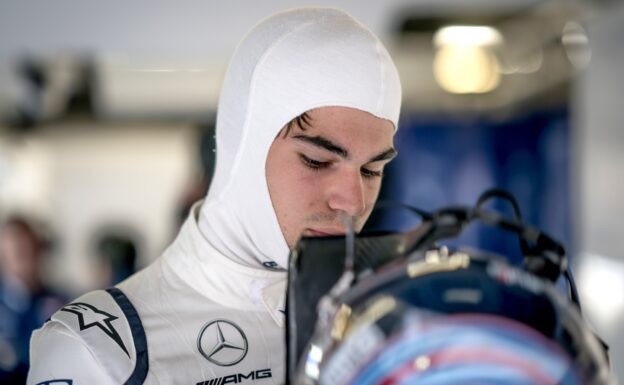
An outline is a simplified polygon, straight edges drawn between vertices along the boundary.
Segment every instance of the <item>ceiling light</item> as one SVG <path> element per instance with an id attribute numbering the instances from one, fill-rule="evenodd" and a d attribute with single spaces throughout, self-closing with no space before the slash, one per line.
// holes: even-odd
<path id="1" fill-rule="evenodd" d="M 488 46 L 501 44 L 503 42 L 503 38 L 500 32 L 495 28 L 488 26 L 468 26 L 454 25 L 452 26 L 447 26 L 440 29 L 435 33 L 433 40 L 435 45 L 439 47 L 447 45 L 471 45 Z"/>
<path id="2" fill-rule="evenodd" d="M 448 92 L 460 94 L 468 94 L 485 93 L 491 91 L 499 85 L 500 79 L 499 63 L 495 55 L 486 48 L 478 46 L 464 45 L 449 45 L 439 49 L 435 55 L 434 64 L 434 76 L 441 87 Z"/>

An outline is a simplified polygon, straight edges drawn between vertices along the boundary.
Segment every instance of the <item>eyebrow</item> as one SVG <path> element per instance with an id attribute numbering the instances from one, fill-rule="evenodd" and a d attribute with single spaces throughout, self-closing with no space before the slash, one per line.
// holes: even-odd
<path id="1" fill-rule="evenodd" d="M 370 159 L 369 163 L 372 162 L 387 160 L 392 159 L 396 157 L 398 153 L 397 152 L 394 148 L 390 148 L 386 150 L 377 155 Z"/>
<path id="2" fill-rule="evenodd" d="M 349 153 L 346 149 L 328 139 L 321 136 L 310 136 L 301 134 L 293 136 L 293 138 L 316 146 L 333 153 L 338 155 L 343 158 L 348 159 Z M 379 161 L 391 159 L 397 155 L 397 151 L 393 148 L 389 148 L 372 157 L 369 161 L 369 163 Z"/>

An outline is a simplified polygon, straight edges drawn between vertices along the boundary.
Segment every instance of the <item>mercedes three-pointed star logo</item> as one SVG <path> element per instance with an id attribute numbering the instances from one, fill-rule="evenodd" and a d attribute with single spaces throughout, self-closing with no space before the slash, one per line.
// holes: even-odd
<path id="1" fill-rule="evenodd" d="M 231 366 L 236 364 L 243 360 L 247 353 L 248 349 L 248 343 L 245 335 L 241 328 L 232 322 L 224 319 L 217 319 L 208 322 L 203 326 L 199 335 L 197 343 L 199 352 L 209 361 L 220 366 Z"/>

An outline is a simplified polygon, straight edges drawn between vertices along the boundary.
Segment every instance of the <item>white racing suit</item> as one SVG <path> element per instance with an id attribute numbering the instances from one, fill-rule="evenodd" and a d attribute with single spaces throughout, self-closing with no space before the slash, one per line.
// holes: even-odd
<path id="1" fill-rule="evenodd" d="M 220 94 L 216 126 L 217 157 L 214 176 L 205 200 L 183 227 L 177 240 L 155 263 L 109 292 L 97 291 L 85 295 L 55 314 L 47 324 L 33 335 L 29 384 L 164 384 L 169 385 L 280 384 L 284 378 L 284 296 L 289 250 L 272 203 L 266 177 L 265 163 L 271 146 L 284 126 L 305 112 L 325 106 L 341 106 L 360 110 L 390 121 L 397 127 L 401 101 L 401 87 L 397 71 L 388 52 L 376 36 L 344 12 L 328 8 L 306 8 L 281 12 L 262 21 L 241 41 L 229 65 Z"/>
<path id="2" fill-rule="evenodd" d="M 145 269 L 108 292 L 103 290 L 88 293 L 58 311 L 44 327 L 33 334 L 31 345 L 31 368 L 27 384 L 72 384 L 184 384 L 188 385 L 263 384 L 282 384 L 284 380 L 284 349 L 275 341 L 284 341 L 284 294 L 286 273 L 240 265 L 224 257 L 207 243 L 198 230 L 195 214 L 187 219 L 178 237 L 161 258 Z"/>

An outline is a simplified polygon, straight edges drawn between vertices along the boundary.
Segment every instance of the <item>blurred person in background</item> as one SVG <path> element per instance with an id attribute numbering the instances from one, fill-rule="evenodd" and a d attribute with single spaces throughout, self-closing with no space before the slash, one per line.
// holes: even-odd
<path id="1" fill-rule="evenodd" d="M 128 235 L 119 234 L 111 231 L 101 232 L 94 245 L 97 262 L 97 269 L 96 288 L 106 288 L 114 285 L 124 280 L 134 273 L 136 269 L 137 251 L 136 244 L 132 237 Z"/>
<path id="2" fill-rule="evenodd" d="M 231 61 L 222 86 L 217 115 L 216 138 L 217 157 L 215 174 L 205 200 L 194 205 L 173 244 L 153 264 L 111 289 L 90 292 L 61 309 L 43 328 L 34 332 L 31 342 L 31 367 L 28 377 L 29 384 L 220 384 L 258 381 L 263 384 L 284 384 L 285 375 L 285 294 L 289 252 L 301 236 L 324 236 L 345 234 L 349 219 L 358 232 L 370 214 L 379 192 L 384 167 L 396 154 L 393 144 L 401 103 L 401 87 L 396 67 L 382 43 L 364 26 L 340 10 L 324 8 L 305 8 L 278 13 L 256 25 L 240 44 Z"/>
<path id="3" fill-rule="evenodd" d="M 28 351 L 30 335 L 33 330 L 42 326 L 44 322 L 65 303 L 66 299 L 62 296 L 46 287 L 42 279 L 42 265 L 45 252 L 44 242 L 27 220 L 19 216 L 12 216 L 0 225 L 0 384 L 16 384 L 25 383 L 28 364 Z"/>

